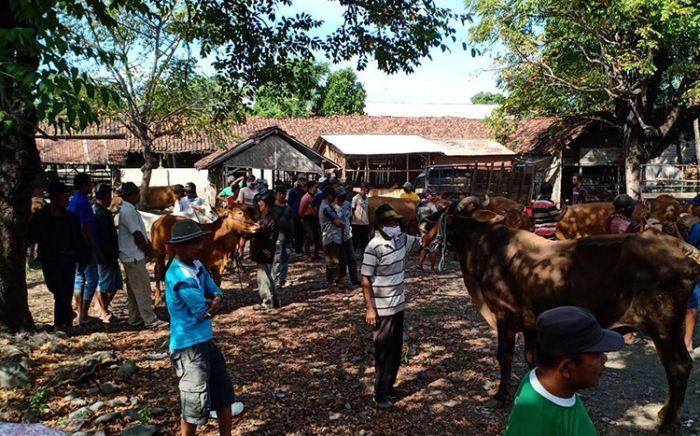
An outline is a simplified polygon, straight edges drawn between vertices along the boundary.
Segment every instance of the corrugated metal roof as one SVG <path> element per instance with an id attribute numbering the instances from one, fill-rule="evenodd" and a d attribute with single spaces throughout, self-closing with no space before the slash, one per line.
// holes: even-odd
<path id="1" fill-rule="evenodd" d="M 433 140 L 444 148 L 446 156 L 487 156 L 510 155 L 515 155 L 515 152 L 495 141 L 484 139 L 450 139 L 446 140 Z"/>
<path id="2" fill-rule="evenodd" d="M 429 153 L 439 153 L 443 154 L 445 151 L 443 147 L 428 139 L 414 135 L 327 135 L 323 134 L 319 136 L 327 142 L 333 145 L 345 155 L 367 155 L 390 154 Z"/>

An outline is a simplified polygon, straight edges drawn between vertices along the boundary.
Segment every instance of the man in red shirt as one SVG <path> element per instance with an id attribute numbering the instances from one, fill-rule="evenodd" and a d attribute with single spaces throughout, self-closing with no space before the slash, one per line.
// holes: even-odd
<path id="1" fill-rule="evenodd" d="M 313 207 L 312 203 L 317 191 L 318 186 L 315 181 L 309 181 L 307 185 L 307 192 L 303 196 L 300 202 L 298 214 L 302 220 L 304 229 L 304 251 L 308 261 L 316 261 L 319 257 L 320 233 L 318 211 Z M 314 252 L 312 257 L 310 248 L 313 243 L 314 247 Z"/>

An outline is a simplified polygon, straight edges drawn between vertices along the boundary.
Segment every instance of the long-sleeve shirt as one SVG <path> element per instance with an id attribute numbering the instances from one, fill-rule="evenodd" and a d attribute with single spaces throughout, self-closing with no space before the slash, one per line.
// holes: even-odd
<path id="1" fill-rule="evenodd" d="M 534 233 L 545 238 L 553 238 L 557 228 L 557 223 L 560 217 L 560 213 L 555 204 L 548 196 L 541 195 L 533 204 L 532 209 L 532 215 L 535 229 Z"/>
<path id="2" fill-rule="evenodd" d="M 322 242 L 324 246 L 332 243 L 335 244 L 342 244 L 343 236 L 342 229 L 336 225 L 334 221 L 340 218 L 336 212 L 334 205 L 329 204 L 327 200 L 322 201 L 319 211 L 319 217 L 322 233 Z"/>
<path id="3" fill-rule="evenodd" d="M 298 214 L 300 206 L 301 200 L 305 194 L 305 192 L 300 186 L 296 186 L 290 190 L 288 194 L 288 203 L 291 209 L 294 214 Z"/>
<path id="4" fill-rule="evenodd" d="M 298 213 L 301 218 L 303 218 L 306 216 L 316 216 L 316 211 L 311 204 L 314 198 L 312 194 L 307 192 L 301 199 L 299 208 Z"/>
<path id="5" fill-rule="evenodd" d="M 196 260 L 192 266 L 186 264 L 175 258 L 165 275 L 166 299 L 167 305 L 170 316 L 170 350 L 177 350 L 189 347 L 213 339 L 213 327 L 211 318 L 204 318 L 210 307 L 207 300 L 211 300 L 214 296 L 223 294 L 200 261 Z"/>
<path id="6" fill-rule="evenodd" d="M 259 227 L 251 240 L 250 251 L 250 257 L 255 263 L 270 264 L 273 262 L 276 245 L 278 239 L 279 227 L 278 222 L 272 210 L 259 220 Z"/>

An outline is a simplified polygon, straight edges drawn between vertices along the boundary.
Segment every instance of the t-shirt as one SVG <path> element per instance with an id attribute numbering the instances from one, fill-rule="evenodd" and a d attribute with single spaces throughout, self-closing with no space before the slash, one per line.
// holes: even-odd
<path id="1" fill-rule="evenodd" d="M 133 235 L 136 231 L 141 232 L 144 238 L 148 238 L 145 225 L 141 216 L 133 205 L 127 201 L 123 201 L 122 205 L 119 211 L 118 241 L 119 243 L 119 256 L 122 262 L 128 262 L 139 261 L 145 258 L 144 252 L 136 245 Z"/>
<path id="2" fill-rule="evenodd" d="M 514 401 L 514 405 L 505 432 L 505 436 L 529 436 L 533 435 L 544 436 L 593 436 L 598 434 L 580 398 L 576 395 L 570 398 L 561 398 L 553 395 L 544 389 L 537 378 L 535 370 L 531 370 L 523 379 Z"/>
<path id="3" fill-rule="evenodd" d="M 434 203 L 426 199 L 422 199 L 416 207 L 417 222 L 420 224 L 433 214 L 437 212 L 437 208 Z"/>
<path id="4" fill-rule="evenodd" d="M 204 201 L 201 197 L 196 197 L 193 199 L 186 196 L 180 199 L 180 212 L 183 213 L 189 212 L 193 212 L 192 206 L 204 206 Z"/>
<path id="5" fill-rule="evenodd" d="M 695 247 L 700 249 L 700 223 L 695 223 L 691 228 L 687 238 L 687 242 Z"/>
<path id="6" fill-rule="evenodd" d="M 210 275 L 199 260 L 194 260 L 194 266 L 190 266 L 174 258 L 165 276 L 166 299 L 170 320 L 170 350 L 177 350 L 189 347 L 209 340 L 213 338 L 212 320 L 202 317 L 210 310 L 206 300 L 211 300 L 214 296 L 223 294 L 219 287 L 215 284 Z"/>
<path id="7" fill-rule="evenodd" d="M 311 217 L 316 216 L 316 212 L 312 206 L 312 203 L 314 198 L 313 194 L 307 192 L 301 199 L 299 208 L 298 213 L 301 218 L 307 217 Z"/>
<path id="8" fill-rule="evenodd" d="M 411 200 L 420 201 L 420 199 L 419 195 L 415 192 L 411 192 L 407 193 L 408 192 L 402 192 L 400 195 L 400 199 L 404 199 Z"/>
<path id="9" fill-rule="evenodd" d="M 369 225 L 368 202 L 368 197 L 358 194 L 353 197 L 351 202 L 352 212 L 352 219 L 351 221 L 353 225 Z"/>
<path id="10" fill-rule="evenodd" d="M 585 188 L 581 187 L 576 187 L 573 189 L 572 196 L 572 204 L 581 204 L 585 203 L 587 192 Z"/>
<path id="11" fill-rule="evenodd" d="M 365 250 L 360 274 L 369 278 L 372 284 L 373 294 L 373 304 L 379 316 L 389 316 L 403 311 L 405 307 L 404 284 L 405 262 L 406 255 L 410 252 L 417 251 L 420 247 L 420 237 L 400 233 L 390 240 L 385 239 L 378 231 L 376 236 L 370 240 Z"/>
<path id="12" fill-rule="evenodd" d="M 555 234 L 560 213 L 555 204 L 548 196 L 541 196 L 533 203 L 532 210 L 532 216 L 534 224 L 535 234 L 547 238 L 552 238 Z"/>
<path id="13" fill-rule="evenodd" d="M 292 211 L 289 205 L 285 204 L 283 205 L 279 205 L 275 203 L 273 209 L 278 222 L 279 229 L 278 238 L 279 241 L 285 241 L 289 238 L 291 238 L 292 226 Z"/>
<path id="14" fill-rule="evenodd" d="M 233 190 L 231 186 L 227 186 L 227 187 L 220 191 L 219 196 L 225 199 L 227 199 L 233 196 Z"/>
<path id="15" fill-rule="evenodd" d="M 96 220 L 95 215 L 91 204 L 86 194 L 76 190 L 71 197 L 67 208 L 68 210 L 78 216 L 81 225 L 88 224 L 94 241 L 97 237 Z"/>
<path id="16" fill-rule="evenodd" d="M 240 189 L 237 200 L 238 203 L 253 205 L 254 203 L 254 198 L 258 190 L 247 187 L 243 187 L 245 188 Z"/>

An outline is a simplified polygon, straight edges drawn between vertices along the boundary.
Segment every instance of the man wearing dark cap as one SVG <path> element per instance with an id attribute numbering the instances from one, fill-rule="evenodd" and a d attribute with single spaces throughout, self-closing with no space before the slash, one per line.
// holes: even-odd
<path id="1" fill-rule="evenodd" d="M 576 435 L 585 436 L 598 434 L 581 400 L 576 394 L 578 390 L 596 386 L 602 374 L 607 359 L 605 353 L 620 350 L 624 343 L 622 336 L 610 330 L 602 329 L 593 314 L 586 309 L 575 306 L 561 306 L 541 313 L 537 320 L 537 366 L 523 377 L 505 432 L 506 436 L 523 435 L 559 436 Z"/>
<path id="2" fill-rule="evenodd" d="M 128 323 L 132 326 L 139 326 L 144 325 L 148 328 L 160 328 L 168 325 L 164 322 L 159 320 L 154 312 L 151 295 L 150 277 L 146 265 L 147 259 L 153 255 L 150 242 L 147 238 L 147 232 L 142 217 L 134 206 L 140 202 L 139 188 L 132 182 L 126 182 L 121 185 L 118 192 L 123 201 L 122 206 L 119 211 L 119 230 L 118 235 L 120 259 L 124 267 L 127 291 L 129 319 Z"/>
<path id="3" fill-rule="evenodd" d="M 203 231 L 194 220 L 186 219 L 174 223 L 168 243 L 174 248 L 175 256 L 165 275 L 166 299 L 171 320 L 170 335 L 170 354 L 179 382 L 181 413 L 181 435 L 194 435 L 198 425 L 206 425 L 211 410 L 216 410 L 220 435 L 231 435 L 231 406 L 234 402 L 233 386 L 223 354 L 213 340 L 213 327 L 212 318 L 218 313 L 224 294 L 213 280 L 200 260 L 203 253 L 202 237 L 209 231 Z"/>
<path id="4" fill-rule="evenodd" d="M 257 280 L 258 290 L 261 300 L 261 306 L 255 306 L 263 309 L 280 308 L 280 302 L 276 290 L 274 280 L 272 276 L 272 269 L 279 230 L 278 223 L 273 210 L 275 199 L 274 194 L 270 193 L 262 197 L 258 204 L 261 216 L 258 229 L 251 239 L 250 252 L 250 256 L 253 261 L 257 263 Z"/>
<path id="5" fill-rule="evenodd" d="M 385 409 L 394 406 L 390 398 L 401 393 L 394 387 L 401 360 L 403 337 L 403 325 L 405 301 L 404 288 L 405 258 L 408 253 L 417 251 L 421 245 L 418 237 L 402 233 L 399 224 L 402 218 L 389 204 L 382 204 L 375 212 L 375 220 L 379 231 L 368 244 L 365 251 L 361 271 L 361 281 L 366 309 L 366 322 L 374 329 L 375 365 L 376 378 L 374 388 L 375 402 L 379 408 Z"/>
<path id="6" fill-rule="evenodd" d="M 696 284 L 689 300 L 687 307 L 685 319 L 685 342 L 688 352 L 692 353 L 694 348 L 693 343 L 695 327 L 697 322 L 698 315 L 697 310 L 700 303 L 700 284 Z M 700 250 L 700 223 L 696 223 L 691 228 L 688 235 L 687 242 Z M 688 202 L 692 207 L 691 211 L 693 216 L 700 217 L 700 195 L 697 195 Z"/>
<path id="7" fill-rule="evenodd" d="M 118 236 L 112 212 L 108 209 L 112 200 L 112 190 L 109 184 L 97 184 L 95 191 L 95 201 L 93 205 L 96 221 L 97 242 L 101 260 L 98 264 L 99 288 L 96 298 L 100 312 L 101 320 L 106 323 L 110 323 L 112 316 L 109 306 L 117 291 L 123 288 L 121 272 L 118 261 L 119 251 Z"/>
<path id="8" fill-rule="evenodd" d="M 634 218 L 633 215 L 634 209 L 638 202 L 628 195 L 623 193 L 616 196 L 613 202 L 614 210 L 613 214 L 607 219 L 606 227 L 609 233 L 614 234 L 633 233 L 641 231 L 641 225 L 640 221 Z"/>
<path id="9" fill-rule="evenodd" d="M 87 263 L 89 253 L 85 247 L 78 217 L 66 209 L 70 196 L 70 190 L 63 182 L 55 181 L 49 184 L 47 188 L 50 203 L 32 215 L 29 228 L 29 243 L 38 243 L 38 258 L 41 264 L 45 282 L 48 289 L 54 296 L 54 327 L 58 330 L 68 331 L 72 325 L 73 315 L 71 304 L 76 266 Z"/>
<path id="10" fill-rule="evenodd" d="M 184 187 L 185 195 L 180 201 L 181 209 L 182 212 L 196 212 L 203 213 L 207 211 L 204 204 L 204 200 L 198 196 L 196 189 L 196 185 L 191 182 L 187 182 Z"/>

